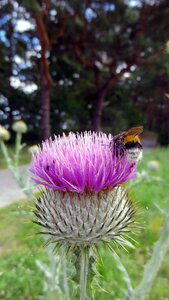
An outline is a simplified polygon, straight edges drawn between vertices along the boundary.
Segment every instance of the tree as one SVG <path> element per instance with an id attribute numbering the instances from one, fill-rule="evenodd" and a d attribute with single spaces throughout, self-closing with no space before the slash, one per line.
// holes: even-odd
<path id="1" fill-rule="evenodd" d="M 52 132 L 59 133 L 64 130 L 82 130 L 91 129 L 98 130 L 101 125 L 106 130 L 115 132 L 143 122 L 151 129 L 158 130 L 158 124 L 163 124 L 163 128 L 168 128 L 167 122 L 168 110 L 168 99 L 165 95 L 168 91 L 167 83 L 168 77 L 166 52 L 164 50 L 168 38 L 169 24 L 167 0 L 157 1 L 137 1 L 133 7 L 130 1 L 123 0 L 113 1 L 87 1 L 79 2 L 75 0 L 65 1 L 49 0 L 51 1 L 4 0 L 1 5 L 0 38 L 0 94 L 1 98 L 0 107 L 3 124 L 9 125 L 14 119 L 21 117 L 28 121 L 32 130 L 31 135 L 37 136 L 38 131 L 44 134 L 43 138 L 49 137 L 49 117 L 52 127 Z M 17 24 L 21 19 L 32 25 L 29 29 L 18 31 Z M 33 82 L 36 89 L 27 93 L 26 88 Z M 14 81 L 20 81 L 18 85 L 11 83 Z M 40 126 L 40 114 L 43 119 Z M 3 32 L 7 32 L 4 39 Z M 144 113 L 144 118 L 140 116 Z M 137 78 L 141 78 L 140 82 Z"/>
<path id="2" fill-rule="evenodd" d="M 50 2 L 50 0 L 37 1 L 30 1 L 28 2 L 24 0 L 19 2 L 31 13 L 32 17 L 35 21 L 37 37 L 38 37 L 41 49 L 40 66 L 40 78 L 39 82 L 41 98 L 41 127 L 43 140 L 49 137 L 51 132 L 50 129 L 50 93 L 52 85 L 52 79 L 50 73 L 48 61 L 48 53 L 50 50 L 50 43 L 47 31 L 46 24 L 46 20 L 48 13 Z"/>
<path id="3" fill-rule="evenodd" d="M 89 73 L 92 73 L 92 81 L 93 87 L 91 92 L 93 113 L 92 114 L 92 129 L 98 131 L 101 125 L 101 117 L 104 106 L 104 103 L 109 91 L 125 76 L 126 72 L 130 73 L 132 69 L 142 65 L 149 67 L 163 52 L 165 44 L 168 38 L 169 30 L 169 10 L 167 0 L 159 1 L 157 0 L 152 2 L 145 1 L 141 1 L 134 6 L 131 6 L 130 1 L 90 1 L 80 2 L 77 6 L 77 1 L 64 2 L 65 6 L 58 7 L 56 0 L 53 7 L 57 10 L 57 15 L 55 20 L 49 20 L 49 34 L 53 47 L 60 48 L 62 53 L 69 55 L 69 60 L 73 60 L 77 62 L 87 69 Z M 59 39 L 55 40 L 56 35 Z"/>
<path id="4" fill-rule="evenodd" d="M 36 137 L 37 140 L 37 128 L 39 128 L 39 105 L 37 100 L 37 96 L 34 90 L 28 92 L 27 89 L 33 84 L 36 88 L 37 84 L 38 71 L 37 64 L 37 59 L 35 63 L 35 59 L 34 38 L 33 31 L 29 29 L 22 30 L 21 26 L 18 26 L 19 22 L 25 20 L 29 24 L 28 20 L 30 20 L 30 14 L 25 10 L 23 6 L 18 5 L 17 1 L 7 0 L 0 3 L 0 70 L 0 122 L 4 125 L 10 127 L 15 120 L 22 118 L 29 124 L 30 132 L 27 136 Z"/>

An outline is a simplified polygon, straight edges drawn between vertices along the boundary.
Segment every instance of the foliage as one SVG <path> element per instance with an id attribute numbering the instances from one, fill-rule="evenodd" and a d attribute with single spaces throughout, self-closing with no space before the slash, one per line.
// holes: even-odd
<path id="1" fill-rule="evenodd" d="M 91 88 L 85 90 L 89 100 L 90 120 L 90 125 L 94 126 L 94 118 L 100 118 L 102 108 L 106 107 L 110 108 L 108 117 L 111 110 L 113 120 L 115 114 L 119 114 L 121 123 L 128 121 L 126 117 L 120 114 L 121 108 L 115 106 L 115 101 L 114 97 L 108 97 L 109 90 L 112 96 L 120 87 L 122 90 L 128 88 L 128 97 L 121 98 L 121 102 L 124 112 L 124 107 L 129 110 L 129 116 L 133 115 L 131 107 L 134 105 L 139 108 L 134 112 L 135 116 L 131 122 L 133 126 L 135 119 L 151 127 L 148 112 L 144 117 L 140 118 L 140 112 L 146 111 L 142 104 L 148 99 L 139 97 L 136 77 L 135 73 L 140 75 L 142 68 L 144 71 L 143 79 L 144 81 L 142 91 L 144 94 L 145 86 L 148 85 L 149 95 L 153 96 L 156 90 L 156 95 L 157 100 L 154 105 L 156 109 L 168 86 L 163 84 L 163 91 L 157 93 L 161 86 L 157 76 L 158 71 L 161 66 L 161 73 L 165 81 L 166 72 L 167 68 L 163 62 L 168 60 L 168 54 L 163 51 L 168 37 L 163 33 L 167 23 L 163 22 L 159 25 L 157 21 L 159 17 L 166 16 L 168 11 L 165 0 L 160 3 L 155 1 L 152 5 L 140 3 L 140 6 L 130 6 L 129 2 L 123 1 L 110 1 L 98 3 L 94 1 L 82 3 L 77 10 L 76 1 L 69 1 L 69 7 L 60 8 L 56 5 L 58 13 L 57 27 L 55 20 L 49 20 L 50 28 L 49 34 L 51 43 L 60 60 L 64 58 L 70 66 L 81 66 L 81 72 L 78 70 L 80 77 L 83 76 L 83 68 L 88 71 Z M 51 58 L 52 66 L 56 61 L 51 52 Z M 154 74 L 150 78 L 146 76 L 147 71 Z M 161 38 L 157 38 L 155 32 L 162 33 Z M 128 104 L 129 98 L 132 98 L 132 106 Z M 126 76 L 130 81 L 129 85 L 125 80 Z M 106 111 L 108 110 L 104 109 L 105 119 L 107 116 Z M 132 86 L 136 81 L 135 90 Z M 155 119 L 156 120 L 156 112 L 154 112 Z M 113 129 L 110 122 L 109 127 Z M 152 80 L 156 81 L 155 86 Z M 73 36 L 72 32 L 77 32 Z M 157 126 L 152 126 L 155 130 Z M 51 30 L 53 25 L 53 31 Z"/>

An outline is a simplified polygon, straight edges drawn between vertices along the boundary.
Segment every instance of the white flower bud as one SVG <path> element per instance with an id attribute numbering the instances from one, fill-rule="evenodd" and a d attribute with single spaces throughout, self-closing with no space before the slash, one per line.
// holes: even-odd
<path id="1" fill-rule="evenodd" d="M 12 126 L 12 128 L 15 132 L 23 134 L 27 132 L 28 128 L 25 122 L 21 120 L 14 122 Z"/>

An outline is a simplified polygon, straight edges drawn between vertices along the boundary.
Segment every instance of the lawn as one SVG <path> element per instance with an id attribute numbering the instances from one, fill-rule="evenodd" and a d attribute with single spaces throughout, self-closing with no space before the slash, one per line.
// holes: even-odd
<path id="1" fill-rule="evenodd" d="M 36 235 L 39 227 L 31 222 L 31 218 L 24 212 L 30 212 L 32 204 L 30 202 L 23 200 L 0 211 L 0 299 L 9 300 L 32 300 L 45 299 L 49 299 L 43 296 L 43 286 L 44 274 L 36 265 L 35 260 L 39 259 L 47 264 L 48 260 L 43 245 L 44 242 L 40 236 Z M 143 228 L 138 233 L 135 237 L 138 243 L 135 248 L 127 252 L 122 249 L 116 249 L 123 263 L 131 276 L 133 286 L 137 285 L 141 278 L 144 264 L 150 256 L 152 252 L 153 245 L 158 237 L 163 218 L 155 204 L 157 204 L 163 209 L 167 208 L 168 198 L 168 190 L 167 182 L 169 182 L 168 162 L 169 158 L 169 149 L 157 149 L 145 154 L 143 160 L 140 165 L 140 170 L 146 170 L 148 161 L 154 159 L 159 161 L 161 167 L 158 171 L 149 173 L 153 176 L 160 177 L 165 181 L 153 180 L 145 180 L 134 187 L 131 192 L 132 197 L 134 202 L 137 202 L 137 220 Z M 123 296 L 123 291 L 125 285 L 122 279 L 122 275 L 117 266 L 110 251 L 102 248 L 101 253 L 102 260 L 99 264 L 100 280 L 100 285 L 105 291 L 101 291 L 97 288 L 95 299 L 100 300 L 113 300 L 118 299 Z M 150 300 L 165 300 L 169 299 L 169 251 L 165 258 L 157 278 L 156 279 L 151 294 L 148 298 Z"/>

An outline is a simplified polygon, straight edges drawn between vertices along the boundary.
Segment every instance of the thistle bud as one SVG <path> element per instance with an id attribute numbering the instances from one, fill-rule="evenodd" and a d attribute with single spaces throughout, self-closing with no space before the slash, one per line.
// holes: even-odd
<path id="1" fill-rule="evenodd" d="M 14 122 L 12 126 L 12 129 L 16 132 L 22 134 L 26 133 L 28 129 L 26 123 L 24 121 L 20 120 L 15 122 Z"/>
<path id="2" fill-rule="evenodd" d="M 158 171 L 160 167 L 160 165 L 158 161 L 156 160 L 151 160 L 153 161 L 149 161 L 147 164 L 148 169 L 151 171 Z"/>
<path id="3" fill-rule="evenodd" d="M 10 132 L 4 127 L 0 125 L 0 141 L 8 141 L 10 138 Z"/>
<path id="4" fill-rule="evenodd" d="M 166 44 L 166 50 L 169 54 L 169 41 L 167 41 Z"/>
<path id="5" fill-rule="evenodd" d="M 33 154 L 37 153 L 39 149 L 38 145 L 33 145 L 28 148 L 28 152 L 31 154 Z"/>

